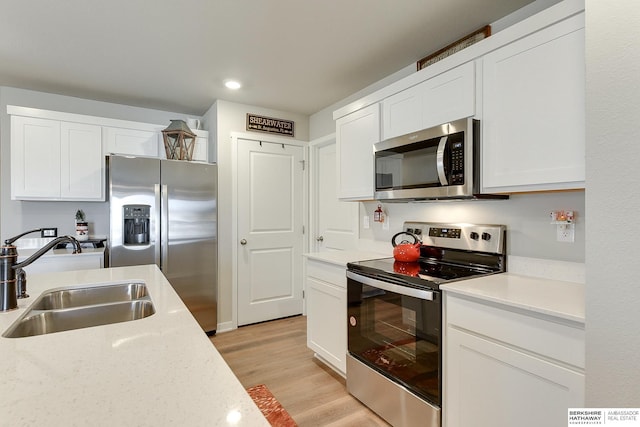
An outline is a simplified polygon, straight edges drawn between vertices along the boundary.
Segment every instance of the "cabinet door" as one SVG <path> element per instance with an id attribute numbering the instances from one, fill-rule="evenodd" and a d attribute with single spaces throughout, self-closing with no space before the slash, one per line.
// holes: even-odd
<path id="1" fill-rule="evenodd" d="M 422 101 L 420 84 L 402 91 L 383 100 L 381 104 L 382 112 L 382 124 L 383 140 L 391 138 L 420 130 L 423 128 L 421 123 L 422 115 Z"/>
<path id="2" fill-rule="evenodd" d="M 567 426 L 567 408 L 584 406 L 584 394 L 585 378 L 583 374 L 519 351 L 514 348 L 450 327 L 446 331 L 445 375 L 444 382 L 445 386 L 444 419 L 448 427 L 512 427 Z"/>
<path id="3" fill-rule="evenodd" d="M 338 181 L 338 198 L 352 200 L 372 200 L 374 191 L 374 167 L 373 144 L 380 141 L 380 109 L 379 104 L 374 104 L 336 120 L 337 161 Z"/>
<path id="4" fill-rule="evenodd" d="M 580 14 L 512 43 L 485 56 L 483 62 L 482 183 L 483 191 L 529 191 L 584 188 L 585 170 L 585 75 L 584 14 Z"/>
<path id="5" fill-rule="evenodd" d="M 475 62 L 469 62 L 423 82 L 420 86 L 422 105 L 420 121 L 422 128 L 428 128 L 459 119 L 473 116 L 475 112 Z"/>
<path id="6" fill-rule="evenodd" d="M 196 161 L 200 161 L 207 162 L 208 160 L 208 137 L 204 137 L 198 136 L 195 141 L 194 149 L 193 153 L 192 160 Z"/>
<path id="7" fill-rule="evenodd" d="M 105 145 L 105 154 L 121 154 L 139 156 L 159 157 L 159 151 L 160 132 L 144 130 L 107 127 L 103 127 L 103 134 Z"/>
<path id="8" fill-rule="evenodd" d="M 58 199 L 60 195 L 60 122 L 53 120 L 16 116 L 11 116 L 11 188 L 12 199 Z"/>
<path id="9" fill-rule="evenodd" d="M 61 180 L 61 198 L 69 200 L 104 200 L 104 166 L 101 130 L 101 126 L 73 123 L 61 122 L 61 162 L 60 166 Z"/>
<path id="10" fill-rule="evenodd" d="M 306 281 L 307 297 L 307 345 L 321 357 L 342 373 L 346 374 L 347 332 L 347 313 L 346 290 L 312 277 L 307 277 Z"/>
<path id="11" fill-rule="evenodd" d="M 432 78 L 387 98 L 382 103 L 383 139 L 387 139 L 428 128 L 459 119 L 473 116 L 475 112 L 475 62 L 469 62 Z"/>

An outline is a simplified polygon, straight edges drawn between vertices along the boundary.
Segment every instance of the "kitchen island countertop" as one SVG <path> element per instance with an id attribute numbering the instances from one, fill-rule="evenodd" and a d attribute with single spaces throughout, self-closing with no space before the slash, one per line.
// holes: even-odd
<path id="1" fill-rule="evenodd" d="M 111 426 L 115 425 L 262 426 L 269 425 L 238 380 L 158 268 L 153 265 L 29 275 L 28 290 L 31 298 L 19 300 L 19 309 L 0 314 L 0 331 L 4 332 L 44 290 L 63 286 L 137 280 L 145 282 L 156 310 L 155 314 L 139 320 L 23 338 L 0 338 L 0 386 L 3 396 L 0 406 L 0 425 L 80 425 Z"/>

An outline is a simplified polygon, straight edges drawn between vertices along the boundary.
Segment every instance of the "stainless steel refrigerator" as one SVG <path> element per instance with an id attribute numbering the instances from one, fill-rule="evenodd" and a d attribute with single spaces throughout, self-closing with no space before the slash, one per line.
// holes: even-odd
<path id="1" fill-rule="evenodd" d="M 110 213 L 110 235 L 108 247 L 108 266 L 113 267 L 152 264 L 158 265 L 171 284 L 206 333 L 213 334 L 217 327 L 217 165 L 211 164 L 112 155 L 107 157 Z"/>

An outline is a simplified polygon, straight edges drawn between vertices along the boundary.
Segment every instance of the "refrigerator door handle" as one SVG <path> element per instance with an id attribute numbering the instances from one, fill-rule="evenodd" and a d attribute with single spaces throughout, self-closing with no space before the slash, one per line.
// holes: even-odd
<path id="1" fill-rule="evenodd" d="M 152 243 L 154 246 L 154 260 L 156 265 L 160 267 L 161 266 L 160 261 L 161 251 L 160 244 L 161 240 L 160 227 L 161 222 L 159 217 L 157 214 L 151 217 L 154 218 L 153 234 L 154 234 Z M 161 193 L 159 184 L 154 184 L 154 191 L 155 207 L 156 213 L 160 205 Z"/>
<path id="2" fill-rule="evenodd" d="M 161 246 L 162 244 L 161 253 L 162 260 L 161 269 L 162 271 L 166 272 L 168 267 L 168 243 L 169 237 L 168 200 L 168 185 L 162 185 L 161 197 L 162 197 L 161 215 L 160 215 L 162 227 L 161 234 Z"/>

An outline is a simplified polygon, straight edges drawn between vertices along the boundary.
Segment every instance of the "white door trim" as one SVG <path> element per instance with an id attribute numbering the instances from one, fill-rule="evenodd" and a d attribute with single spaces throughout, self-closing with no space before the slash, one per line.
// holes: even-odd
<path id="1" fill-rule="evenodd" d="M 231 329 L 238 329 L 238 279 L 237 275 L 238 261 L 238 248 L 236 243 L 238 239 L 238 140 L 243 139 L 303 147 L 303 158 L 305 162 L 305 167 L 303 173 L 303 222 L 305 229 L 305 233 L 309 234 L 308 207 L 309 169 L 308 160 L 309 156 L 308 151 L 308 142 L 265 134 L 263 135 L 246 132 L 231 132 L 232 176 L 232 192 L 231 196 L 232 208 L 232 223 L 231 225 L 232 253 L 232 322 Z M 309 252 L 308 240 L 306 237 L 303 241 L 303 253 Z M 306 314 L 306 304 L 303 300 L 303 307 L 305 307 L 303 314 Z M 303 280 L 302 276 L 299 280 Z"/>

